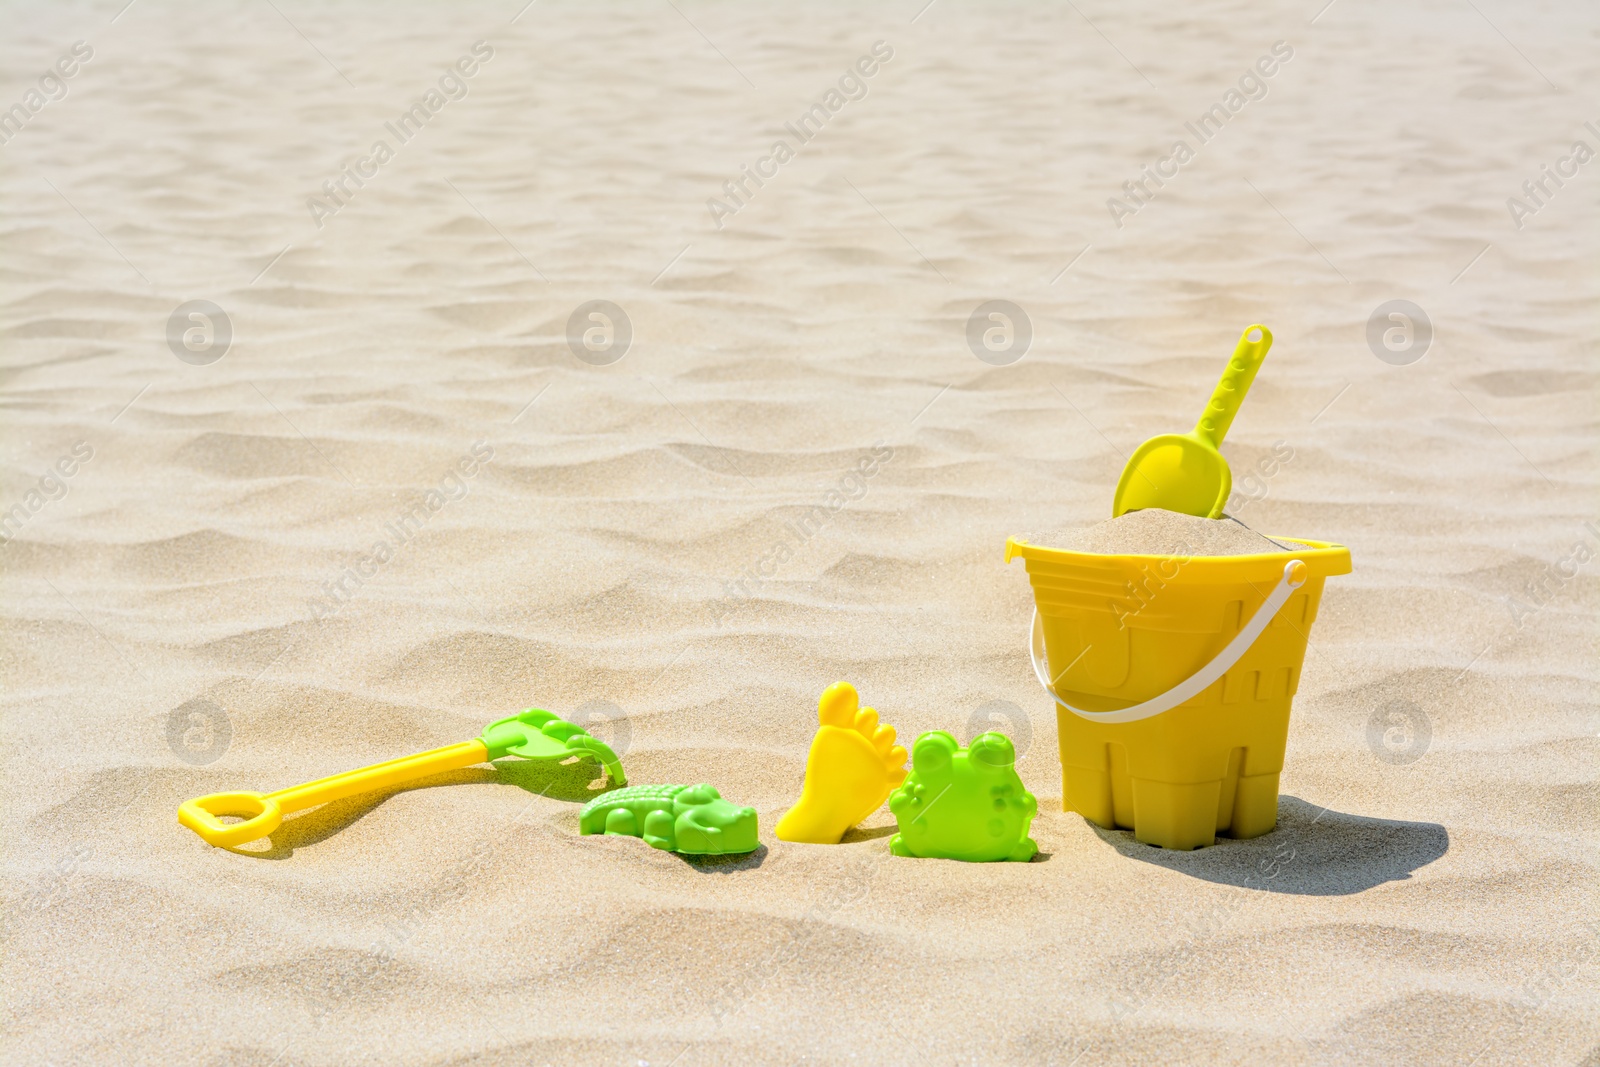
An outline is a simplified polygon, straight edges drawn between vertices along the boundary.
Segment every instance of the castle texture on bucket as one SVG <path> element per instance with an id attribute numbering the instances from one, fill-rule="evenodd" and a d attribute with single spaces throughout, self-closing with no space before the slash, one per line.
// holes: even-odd
<path id="1" fill-rule="evenodd" d="M 1130 829 L 1141 842 L 1184 850 L 1212 844 L 1219 832 L 1239 839 L 1260 836 L 1274 828 L 1291 704 L 1326 577 L 1350 573 L 1351 557 L 1344 546 L 1300 539 L 1289 542 L 1294 551 L 1233 556 L 1106 555 L 1047 548 L 1009 539 L 1006 559 L 1024 558 L 1036 605 L 1036 669 L 1057 702 L 1064 807 L 1103 827 Z M 1179 695 L 1205 677 L 1208 666 L 1221 676 L 1162 711 L 1162 695 Z"/>

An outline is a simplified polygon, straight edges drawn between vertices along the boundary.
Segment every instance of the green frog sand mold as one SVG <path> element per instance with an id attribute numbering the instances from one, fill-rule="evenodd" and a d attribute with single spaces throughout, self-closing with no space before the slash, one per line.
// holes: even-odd
<path id="1" fill-rule="evenodd" d="M 889 842 L 894 855 L 956 859 L 967 861 L 1029 861 L 1039 850 L 1027 834 L 1038 807 L 1035 797 L 1026 791 L 1015 769 L 1015 748 L 1003 734 L 986 732 L 973 740 L 969 748 L 961 748 L 951 734 L 936 730 L 920 735 L 912 749 L 913 771 L 888 800 L 900 830 Z"/>

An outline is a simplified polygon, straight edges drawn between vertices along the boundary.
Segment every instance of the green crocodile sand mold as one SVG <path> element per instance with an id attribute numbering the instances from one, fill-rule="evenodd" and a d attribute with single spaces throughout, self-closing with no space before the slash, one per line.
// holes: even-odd
<path id="1" fill-rule="evenodd" d="M 723 799 L 709 783 L 688 787 L 680 785 L 637 785 L 607 792 L 586 804 L 580 813 L 580 832 L 584 835 L 603 834 L 638 837 L 657 849 L 693 855 L 717 855 L 750 853 L 759 846 L 756 809 L 738 806 Z"/>

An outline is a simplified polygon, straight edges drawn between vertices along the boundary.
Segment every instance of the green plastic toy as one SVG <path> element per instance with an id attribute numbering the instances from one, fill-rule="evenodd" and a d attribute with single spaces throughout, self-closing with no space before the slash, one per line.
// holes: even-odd
<path id="1" fill-rule="evenodd" d="M 900 831 L 889 841 L 893 855 L 952 859 L 975 862 L 1031 860 L 1039 848 L 1027 835 L 1037 809 L 1036 797 L 1026 791 L 1015 769 L 1015 750 L 1009 738 L 997 732 L 981 734 L 965 749 L 946 731 L 931 731 L 918 737 L 912 749 L 913 771 L 888 799 Z"/>
<path id="2" fill-rule="evenodd" d="M 626 778 L 619 758 L 610 747 L 581 728 L 543 709 L 531 708 L 519 714 L 494 721 L 484 728 L 480 738 L 485 747 L 487 760 L 493 761 L 509 755 L 528 760 L 564 760 L 574 756 L 588 756 L 603 768 L 614 785 L 626 786 Z"/>
<path id="3" fill-rule="evenodd" d="M 708 783 L 690 787 L 678 785 L 638 785 L 608 792 L 587 803 L 580 813 L 580 832 L 584 835 L 604 834 L 639 837 L 656 849 L 694 855 L 748 854 L 759 846 L 755 808 L 737 806 L 721 798 L 719 792 Z"/>

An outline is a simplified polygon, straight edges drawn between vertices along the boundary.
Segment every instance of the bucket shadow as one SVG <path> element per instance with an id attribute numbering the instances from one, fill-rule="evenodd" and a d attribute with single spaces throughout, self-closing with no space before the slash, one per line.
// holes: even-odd
<path id="1" fill-rule="evenodd" d="M 491 768 L 468 768 L 423 778 L 398 788 L 370 792 L 332 802 L 289 817 L 268 837 L 227 850 L 256 859 L 280 860 L 290 858 L 296 849 L 315 845 L 354 824 L 395 795 L 419 789 L 487 783 L 510 784 L 533 794 L 570 802 L 585 802 L 603 792 L 595 783 L 604 784 L 604 769 L 589 761 L 579 760 L 563 763 L 551 761 L 509 760 L 493 764 Z"/>
<path id="2" fill-rule="evenodd" d="M 1264 891 L 1300 895 L 1328 896 L 1358 893 L 1389 882 L 1408 880 L 1413 872 L 1442 857 L 1449 849 L 1448 831 L 1440 824 L 1371 818 L 1333 811 L 1288 795 L 1280 796 L 1277 828 L 1261 837 L 1243 841 L 1220 837 L 1213 846 L 1184 853 L 1136 842 L 1131 831 L 1110 831 L 1090 824 L 1101 839 L 1125 856 L 1211 882 Z"/>

